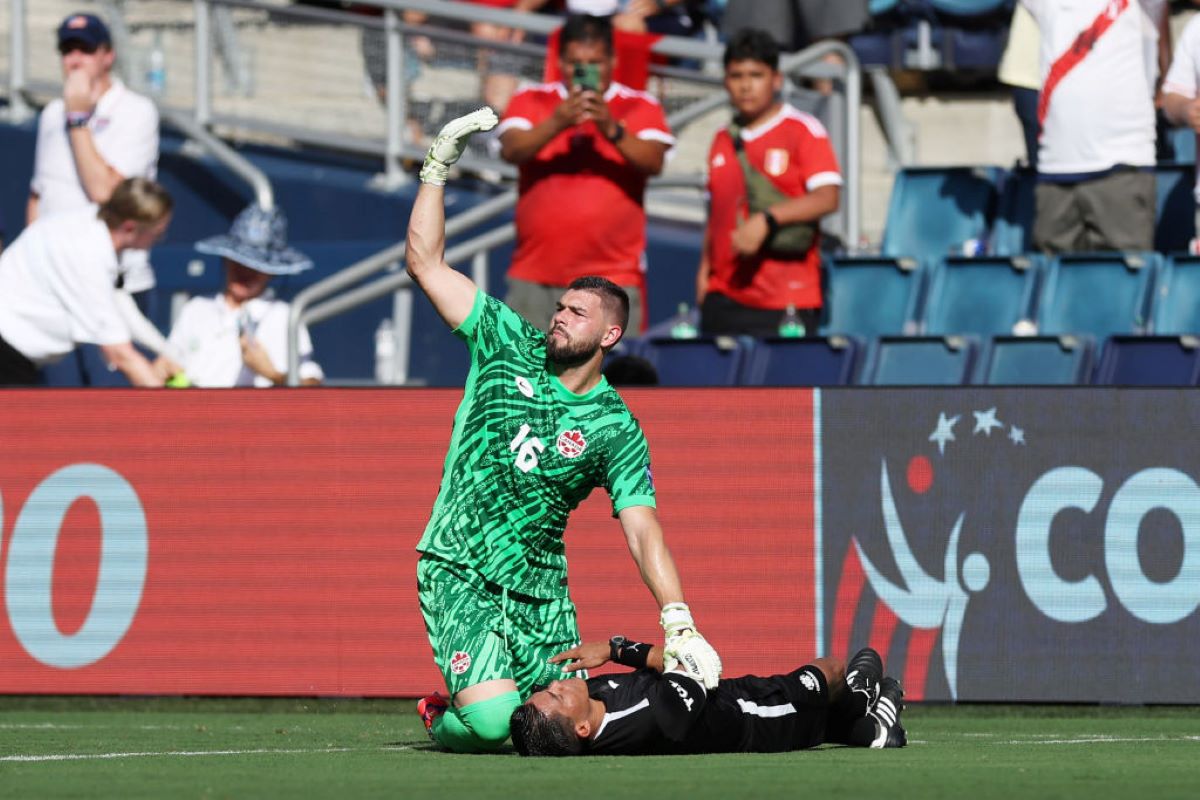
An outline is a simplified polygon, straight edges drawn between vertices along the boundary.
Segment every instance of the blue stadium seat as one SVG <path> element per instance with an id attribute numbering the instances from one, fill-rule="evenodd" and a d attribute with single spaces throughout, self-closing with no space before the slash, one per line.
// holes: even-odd
<path id="1" fill-rule="evenodd" d="M 820 331 L 824 336 L 834 333 L 865 337 L 913 332 L 923 290 L 925 272 L 915 260 L 909 258 L 846 257 L 830 259 L 827 266 L 826 318 Z"/>
<path id="2" fill-rule="evenodd" d="M 1152 330 L 1157 334 L 1200 334 L 1200 257 L 1183 255 L 1169 257 L 1160 270 L 1155 286 Z"/>
<path id="3" fill-rule="evenodd" d="M 1095 383 L 1105 385 L 1138 386 L 1196 386 L 1200 380 L 1200 340 L 1192 336 L 1116 336 L 1108 339 L 1105 343 L 1097 371 Z"/>
<path id="4" fill-rule="evenodd" d="M 1033 228 L 1036 210 L 1035 193 L 1037 178 L 1035 169 L 1021 167 L 1006 172 L 1001 181 L 996 212 L 989 239 L 989 252 L 998 255 L 1016 255 L 1033 251 Z"/>
<path id="5" fill-rule="evenodd" d="M 852 382 L 858 349 L 857 343 L 851 337 L 835 336 L 826 338 L 811 337 L 794 339 L 768 339 L 758 341 L 747 357 L 741 382 L 745 385 L 788 386 L 816 386 L 847 385 Z"/>
<path id="6" fill-rule="evenodd" d="M 638 354 L 646 359 L 657 369 L 660 386 L 732 386 L 737 384 L 746 351 L 752 346 L 752 340 L 732 337 L 702 337 L 693 339 L 678 339 L 660 338 L 644 341 Z"/>
<path id="7" fill-rule="evenodd" d="M 1156 195 L 1157 199 L 1154 247 L 1159 252 L 1186 251 L 1190 240 L 1196 235 L 1195 226 L 1196 203 L 1193 192 L 1195 181 L 1195 167 L 1190 164 L 1168 164 L 1155 167 Z"/>
<path id="8" fill-rule="evenodd" d="M 935 11 L 959 17 L 977 17 L 993 15 L 1003 11 L 1012 11 L 1012 0 L 928 0 L 929 4 Z"/>
<path id="9" fill-rule="evenodd" d="M 1136 254 L 1101 253 L 1061 256 L 1051 260 L 1047 269 L 1037 315 L 1039 333 L 1045 334 L 1087 334 L 1101 340 L 1110 335 L 1144 332 L 1147 326 L 1150 295 L 1156 270 L 1160 257 L 1154 253 Z"/>
<path id="10" fill-rule="evenodd" d="M 870 385 L 959 385 L 967 383 L 973 367 L 976 345 L 971 337 L 952 336 L 948 337 L 882 337 L 874 342 L 869 349 L 866 364 L 859 382 Z"/>
<path id="11" fill-rule="evenodd" d="M 1092 343 L 1087 337 L 1071 336 L 1048 336 L 1030 337 L 1000 336 L 992 339 L 985 347 L 976 370 L 975 383 L 991 385 L 1056 385 L 1087 384 L 1092 366 Z"/>
<path id="12" fill-rule="evenodd" d="M 1170 152 L 1170 156 L 1173 163 L 1194 165 L 1196 161 L 1196 133 L 1189 127 L 1170 127 L 1167 131 L 1168 148 Z"/>
<path id="13" fill-rule="evenodd" d="M 931 273 L 929 290 L 924 305 L 922 332 L 928 334 L 974 334 L 985 336 L 1010 334 L 1018 321 L 1031 318 L 1034 293 L 1038 277 L 1038 257 L 1019 256 L 1010 258 L 998 257 L 951 257 L 937 263 Z"/>
<path id="14" fill-rule="evenodd" d="M 996 206 L 998 171 L 993 168 L 973 167 L 948 167 L 944 168 L 906 168 L 898 173 L 893 186 L 881 248 L 883 254 L 893 256 L 937 257 L 952 252 L 960 252 L 965 242 L 985 238 Z"/>

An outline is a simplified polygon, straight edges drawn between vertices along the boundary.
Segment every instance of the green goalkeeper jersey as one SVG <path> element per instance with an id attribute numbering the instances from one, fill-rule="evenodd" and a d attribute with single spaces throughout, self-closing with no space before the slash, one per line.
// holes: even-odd
<path id="1" fill-rule="evenodd" d="M 417 550 L 472 568 L 502 587 L 534 597 L 553 598 L 567 595 L 564 533 L 568 516 L 598 485 L 610 494 L 614 516 L 626 507 L 655 505 L 647 444 L 637 422 L 614 389 L 604 380 L 584 395 L 573 394 L 546 367 L 545 334 L 496 299 L 478 292 L 470 315 L 454 333 L 467 341 L 472 361 L 464 396 L 456 414 L 438 498 Z"/>

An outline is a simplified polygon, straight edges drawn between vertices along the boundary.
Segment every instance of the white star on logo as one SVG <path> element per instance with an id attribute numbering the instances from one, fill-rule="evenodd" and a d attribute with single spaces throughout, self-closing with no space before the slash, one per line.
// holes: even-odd
<path id="1" fill-rule="evenodd" d="M 1023 429 L 1019 428 L 1015 426 L 1010 426 L 1010 430 L 1008 437 L 1014 445 L 1025 445 L 1026 443 Z"/>
<path id="2" fill-rule="evenodd" d="M 979 411 L 972 412 L 975 418 L 976 423 L 973 434 L 977 434 L 982 432 L 989 437 L 992 430 L 996 428 L 1003 429 L 1004 425 L 996 419 L 996 408 L 992 407 L 986 411 L 981 412 Z"/>
<path id="3" fill-rule="evenodd" d="M 960 414 L 948 419 L 943 412 L 939 412 L 939 417 L 936 429 L 929 437 L 929 441 L 937 442 L 939 449 L 939 453 L 944 455 L 945 444 L 950 441 L 956 441 L 952 428 L 960 420 Z"/>

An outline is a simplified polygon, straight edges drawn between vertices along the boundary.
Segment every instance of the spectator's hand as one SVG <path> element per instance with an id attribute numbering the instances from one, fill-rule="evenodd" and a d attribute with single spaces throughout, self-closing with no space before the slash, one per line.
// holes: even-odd
<path id="1" fill-rule="evenodd" d="M 155 373 L 165 382 L 179 374 L 184 372 L 184 368 L 172 359 L 166 355 L 159 355 L 152 364 Z"/>
<path id="2" fill-rule="evenodd" d="M 733 248 L 739 257 L 748 257 L 757 254 L 761 249 L 769 233 L 769 229 L 764 215 L 756 212 L 740 222 L 731 237 Z"/>
<path id="3" fill-rule="evenodd" d="M 278 382 L 281 374 L 273 365 L 269 356 L 260 343 L 246 335 L 241 335 L 240 340 L 243 362 L 255 373 L 273 382 Z"/>
<path id="4" fill-rule="evenodd" d="M 653 16 L 660 13 L 660 8 L 656 0 L 632 0 L 628 4 L 625 11 L 626 14 L 639 16 L 643 19 Z"/>
<path id="5" fill-rule="evenodd" d="M 1200 133 L 1200 98 L 1192 100 L 1187 107 L 1187 123 L 1189 127 Z"/>
<path id="6" fill-rule="evenodd" d="M 612 16 L 612 25 L 616 29 L 631 33 L 636 33 L 643 34 L 647 32 L 647 28 L 644 15 L 627 11 Z"/>
<path id="7" fill-rule="evenodd" d="M 561 131 L 573 126 L 580 124 L 587 119 L 584 110 L 584 93 L 578 86 L 573 86 L 567 98 L 556 107 L 553 115 L 557 129 Z"/>
<path id="8" fill-rule="evenodd" d="M 99 98 L 98 88 L 84 70 L 75 70 L 68 73 L 63 83 L 63 96 L 66 112 L 83 113 L 93 113 Z"/>
<path id="9" fill-rule="evenodd" d="M 603 97 L 599 93 L 591 91 L 585 91 L 582 96 L 584 118 L 593 121 L 602 134 L 609 137 L 616 135 L 617 121 L 612 117 L 611 110 Z"/>
<path id="10" fill-rule="evenodd" d="M 592 669 L 601 666 L 609 661 L 610 649 L 608 642 L 593 642 L 581 644 L 548 658 L 549 663 L 558 664 L 565 662 L 570 662 L 563 667 L 563 672 L 570 673 L 585 669 Z"/>

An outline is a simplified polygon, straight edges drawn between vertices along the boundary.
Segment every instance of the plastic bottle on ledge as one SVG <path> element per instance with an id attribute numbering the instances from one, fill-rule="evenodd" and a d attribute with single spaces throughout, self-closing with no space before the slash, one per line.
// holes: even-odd
<path id="1" fill-rule="evenodd" d="M 794 304 L 789 304 L 786 309 L 778 327 L 778 336 L 782 338 L 800 338 L 806 335 L 806 327 Z"/>
<path id="2" fill-rule="evenodd" d="M 146 76 L 147 91 L 155 98 L 162 98 L 166 92 L 166 59 L 161 29 L 155 33 L 153 46 L 148 57 L 148 66 Z"/>
<path id="3" fill-rule="evenodd" d="M 670 330 L 671 337 L 675 339 L 691 339 L 698 337 L 698 330 L 691 320 L 688 303 L 680 303 L 677 312 Z"/>
<path id="4" fill-rule="evenodd" d="M 390 317 L 385 317 L 380 323 L 375 333 L 375 381 L 381 385 L 392 385 L 395 381 L 395 344 L 394 327 Z"/>

